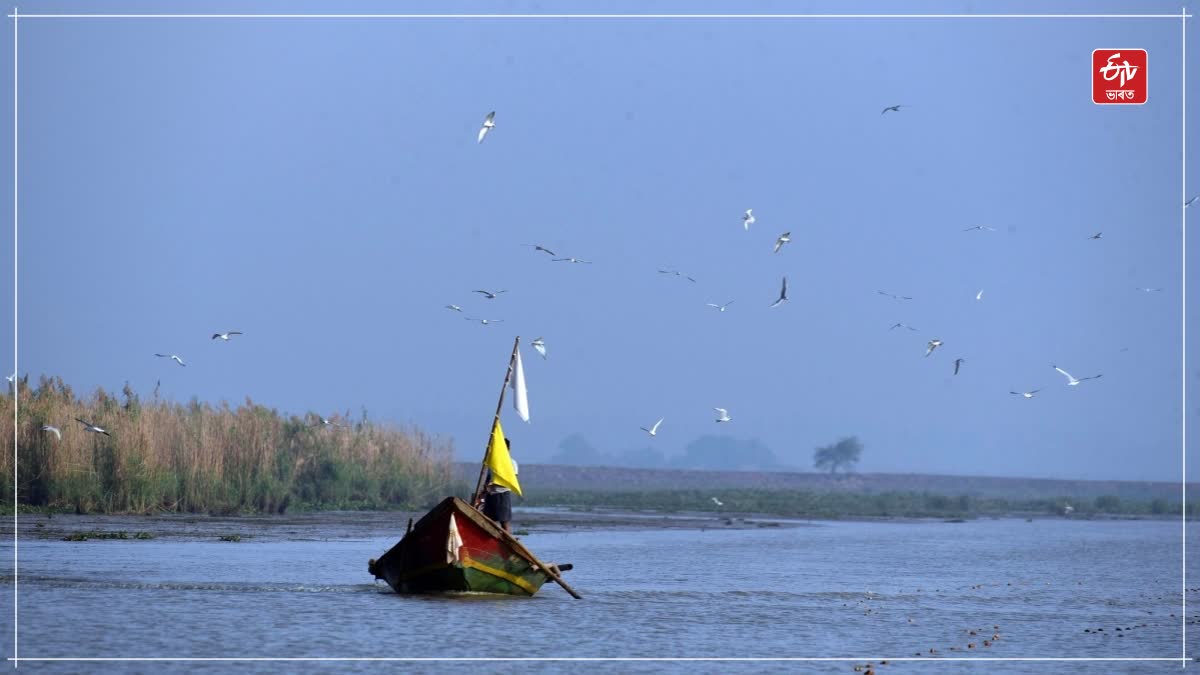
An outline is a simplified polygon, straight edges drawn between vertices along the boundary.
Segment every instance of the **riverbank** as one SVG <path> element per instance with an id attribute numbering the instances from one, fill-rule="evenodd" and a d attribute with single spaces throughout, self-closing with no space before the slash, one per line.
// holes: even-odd
<path id="1" fill-rule="evenodd" d="M 19 385 L 20 419 L 14 420 L 14 396 L 0 396 L 0 475 L 14 476 L 14 447 L 21 449 L 14 481 L 0 481 L 0 502 L 12 505 L 14 488 L 22 505 L 86 513 L 154 513 L 164 511 L 187 513 L 278 513 L 307 508 L 416 508 L 431 503 L 452 488 L 452 444 L 414 427 L 396 427 L 346 415 L 289 415 L 247 400 L 241 405 L 203 403 L 193 399 L 187 405 L 159 398 L 157 392 L 145 401 L 127 383 L 119 395 L 99 389 L 87 396 L 79 396 L 60 378 L 43 377 L 32 387 L 24 377 Z M 78 420 L 84 420 L 102 431 L 92 431 Z"/>
<path id="2" fill-rule="evenodd" d="M 130 515 L 26 513 L 16 519 L 21 541 L 52 541 L 83 542 L 103 540 L 130 540 L 130 546 L 145 540 L 202 541 L 223 541 L 232 544 L 256 542 L 366 540 L 402 537 L 410 518 L 419 519 L 425 511 L 396 510 L 392 511 L 321 511 L 283 515 L 205 515 L 166 513 L 154 515 Z M 851 517 L 828 519 L 789 518 L 765 513 L 742 512 L 710 513 L 694 511 L 666 512 L 599 508 L 587 509 L 520 507 L 514 509 L 513 530 L 522 535 L 595 531 L 692 530 L 733 530 L 813 527 L 829 521 L 912 523 L 968 522 L 972 520 L 1024 519 L 1029 520 L 1127 520 L 1143 518 L 1126 516 L 1083 517 L 1022 513 L 975 518 Z M 0 541 L 11 539 L 13 522 L 9 517 L 0 525 Z M 1145 520 L 1160 520 L 1166 517 L 1149 517 Z"/>

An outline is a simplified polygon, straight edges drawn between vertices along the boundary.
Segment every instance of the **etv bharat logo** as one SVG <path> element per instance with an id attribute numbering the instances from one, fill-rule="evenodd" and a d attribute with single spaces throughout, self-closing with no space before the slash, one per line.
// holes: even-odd
<path id="1" fill-rule="evenodd" d="M 1093 51 L 1092 60 L 1092 92 L 1093 102 L 1097 104 L 1144 104 L 1147 100 L 1147 51 L 1143 49 L 1098 49 Z"/>

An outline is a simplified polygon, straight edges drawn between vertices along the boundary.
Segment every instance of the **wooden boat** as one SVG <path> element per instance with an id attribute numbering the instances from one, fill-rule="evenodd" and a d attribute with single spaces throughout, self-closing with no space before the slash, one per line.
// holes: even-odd
<path id="1" fill-rule="evenodd" d="M 447 497 L 413 525 L 401 540 L 380 558 L 369 562 L 368 570 L 375 578 L 385 580 L 397 593 L 482 592 L 532 597 L 548 579 L 554 579 L 578 597 L 561 579 L 560 572 L 572 568 L 567 564 L 559 566 L 541 563 L 523 545 L 494 522 L 459 497 Z"/>

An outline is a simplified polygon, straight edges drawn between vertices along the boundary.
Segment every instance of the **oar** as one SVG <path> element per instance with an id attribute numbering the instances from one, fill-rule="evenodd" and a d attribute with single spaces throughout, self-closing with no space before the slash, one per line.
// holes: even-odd
<path id="1" fill-rule="evenodd" d="M 547 565 L 541 561 L 518 540 L 502 528 L 497 528 L 505 540 L 516 550 L 535 562 L 549 576 L 573 597 L 577 599 L 582 599 L 582 597 L 562 579 L 561 575 L 554 571 L 552 567 Z"/>

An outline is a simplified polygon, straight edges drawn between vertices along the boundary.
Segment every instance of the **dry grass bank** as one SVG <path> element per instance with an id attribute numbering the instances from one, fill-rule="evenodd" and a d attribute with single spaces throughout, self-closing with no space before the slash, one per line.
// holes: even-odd
<path id="1" fill-rule="evenodd" d="M 351 508 L 418 507 L 439 499 L 452 483 L 451 446 L 414 428 L 396 428 L 342 418 L 331 419 L 342 427 L 323 426 L 315 415 L 287 416 L 249 400 L 233 409 L 226 402 L 216 406 L 194 400 L 186 405 L 158 399 L 144 401 L 127 385 L 119 395 L 100 390 L 80 398 L 59 378 L 43 378 L 33 388 L 22 383 L 16 443 L 20 452 L 16 487 L 21 504 L 71 508 L 81 512 L 280 512 L 294 507 Z M 0 476 L 12 477 L 14 446 L 12 387 L 0 400 Z M 14 497 L 11 477 L 0 479 L 0 500 L 8 505 Z M 87 432 L 77 417 L 105 428 L 112 436 Z M 61 428 L 62 439 L 40 429 L 44 423 Z"/>

